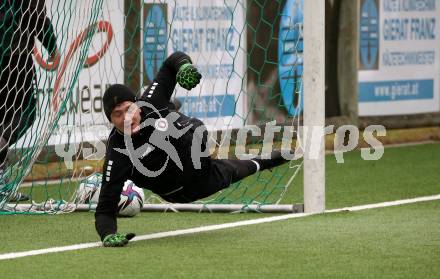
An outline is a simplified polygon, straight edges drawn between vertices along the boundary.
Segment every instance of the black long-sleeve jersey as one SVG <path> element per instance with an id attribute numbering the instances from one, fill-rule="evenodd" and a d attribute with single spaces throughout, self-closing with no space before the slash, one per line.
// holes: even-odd
<path id="1" fill-rule="evenodd" d="M 51 22 L 46 13 L 45 0 L 24 0 L 22 1 L 5 1 L 0 7 L 0 42 L 2 46 L 2 56 L 27 55 L 31 55 L 34 45 L 36 37 L 49 52 L 50 55 L 54 55 L 57 49 L 57 45 L 55 33 Z"/>
<path id="2" fill-rule="evenodd" d="M 193 138 L 194 131 L 198 122 L 179 113 L 177 119 L 170 119 L 164 124 L 169 126 L 167 130 L 174 130 L 181 133 L 181 137 L 161 137 L 161 124 L 170 115 L 169 106 L 171 96 L 176 85 L 176 74 L 181 65 L 191 61 L 190 57 L 181 52 L 176 52 L 167 58 L 160 69 L 153 82 L 144 92 L 138 103 L 141 108 L 142 123 L 150 123 L 138 132 L 130 137 L 123 134 L 114 128 L 110 134 L 107 145 L 100 196 L 95 215 L 95 227 L 102 240 L 105 236 L 117 232 L 117 223 L 116 219 L 121 191 L 126 180 L 131 180 L 139 187 L 146 188 L 163 197 L 180 189 L 189 183 L 194 184 L 205 179 L 204 175 L 209 169 L 209 161 L 202 160 L 202 169 L 198 170 L 194 168 L 191 157 L 191 145 Z M 158 145 L 166 145 L 174 147 L 179 160 L 175 161 L 171 153 L 155 145 L 155 138 L 161 141 Z M 136 149 L 135 155 L 126 148 Z M 147 106 L 142 106 L 142 101 L 147 102 Z M 148 175 L 145 174 L 145 169 L 149 171 Z M 204 124 L 199 121 L 199 125 Z"/>

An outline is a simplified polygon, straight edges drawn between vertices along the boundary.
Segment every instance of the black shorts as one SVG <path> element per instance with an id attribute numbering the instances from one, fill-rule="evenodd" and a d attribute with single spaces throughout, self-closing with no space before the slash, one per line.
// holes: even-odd
<path id="1" fill-rule="evenodd" d="M 26 131 L 34 123 L 36 112 L 36 97 L 34 93 L 35 85 L 35 71 L 32 56 L 26 54 L 21 56 L 5 56 L 1 58 L 0 91 L 0 135 L 11 144 L 15 143 Z"/>
<path id="2" fill-rule="evenodd" d="M 176 189 L 160 196 L 167 201 L 175 203 L 186 203 L 195 201 L 209 196 L 254 173 L 258 170 L 255 163 L 249 160 L 239 160 L 213 159 L 208 155 L 200 157 L 200 167 L 195 167 L 192 155 L 191 148 L 192 144 L 196 144 L 200 146 L 201 151 L 206 151 L 208 139 L 208 132 L 202 121 L 196 118 L 192 118 L 181 114 L 177 121 L 180 127 L 184 127 L 191 125 L 189 131 L 173 143 L 178 150 L 180 159 L 182 160 L 183 168 L 183 173 L 177 177 Z"/>
<path id="3" fill-rule="evenodd" d="M 166 195 L 160 196 L 168 202 L 179 203 L 187 203 L 208 197 L 228 187 L 232 184 L 250 175 L 254 174 L 257 170 L 256 164 L 249 160 L 237 160 L 215 159 L 207 158 L 202 164 L 202 169 L 192 174 L 192 181 L 186 184 Z"/>

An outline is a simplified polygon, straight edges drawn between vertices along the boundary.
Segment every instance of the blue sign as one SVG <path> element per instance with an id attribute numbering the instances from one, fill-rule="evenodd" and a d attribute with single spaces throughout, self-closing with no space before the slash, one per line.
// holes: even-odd
<path id="1" fill-rule="evenodd" d="M 359 102 L 382 102 L 410 100 L 434 99 L 434 80 L 430 79 L 425 80 L 406 80 L 371 82 L 361 82 L 359 85 Z"/>
<path id="2" fill-rule="evenodd" d="M 166 5 L 150 4 L 146 4 L 146 14 L 144 22 L 143 43 L 144 72 L 149 81 L 144 84 L 151 82 L 160 68 L 167 55 L 167 22 L 166 13 L 167 9 Z"/>
<path id="3" fill-rule="evenodd" d="M 191 117 L 202 118 L 214 118 L 219 117 L 234 116 L 236 103 L 234 96 L 225 94 L 225 95 L 202 96 L 188 97 L 182 97 L 176 98 L 183 104 L 180 110 L 182 113 Z"/>
<path id="4" fill-rule="evenodd" d="M 278 72 L 282 98 L 286 109 L 289 115 L 296 115 L 302 110 L 303 102 L 302 94 L 303 94 L 302 84 L 303 66 L 303 49 L 304 51 L 302 31 L 303 25 L 303 0 L 287 0 L 283 9 L 280 21 L 278 51 Z M 295 95 L 297 95 L 297 100 L 301 100 L 295 105 Z"/>
<path id="5" fill-rule="evenodd" d="M 361 7 L 360 30 L 360 60 L 361 70 L 369 70 L 378 69 L 379 49 L 379 14 L 376 0 L 363 0 Z"/>

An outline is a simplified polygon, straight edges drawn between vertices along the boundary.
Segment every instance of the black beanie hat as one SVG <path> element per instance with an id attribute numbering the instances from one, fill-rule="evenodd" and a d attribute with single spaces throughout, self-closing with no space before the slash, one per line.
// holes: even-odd
<path id="1" fill-rule="evenodd" d="M 127 86 L 120 84 L 114 84 L 109 87 L 105 92 L 103 98 L 103 102 L 104 110 L 105 114 L 109 121 L 111 121 L 111 117 L 110 116 L 113 110 L 117 105 L 126 101 L 136 102 L 136 97 L 133 91 L 130 90 Z"/>

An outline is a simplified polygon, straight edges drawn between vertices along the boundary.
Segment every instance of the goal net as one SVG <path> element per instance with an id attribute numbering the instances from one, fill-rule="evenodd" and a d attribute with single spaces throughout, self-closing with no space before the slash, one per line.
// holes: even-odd
<path id="1" fill-rule="evenodd" d="M 77 196 L 78 185 L 90 175 L 102 172 L 107 137 L 112 127 L 105 117 L 102 105 L 102 95 L 110 84 L 123 83 L 139 94 L 149 85 L 166 57 L 175 51 L 188 53 L 203 76 L 201 83 L 195 89 L 188 91 L 177 86 L 173 97 L 181 103 L 180 112 L 201 119 L 209 127 L 212 158 L 234 158 L 239 154 L 267 154 L 272 148 L 294 149 L 299 138 L 298 128 L 303 118 L 303 36 L 304 4 L 302 0 L 259 1 L 247 0 L 94 0 L 67 1 L 41 0 L 45 5 L 38 13 L 23 4 L 18 8 L 5 1 L 0 11 L 11 16 L 13 24 L 4 20 L 1 29 L 13 33 L 20 33 L 21 40 L 27 40 L 27 49 L 21 50 L 22 44 L 10 44 L 10 49 L 2 47 L 2 98 L 12 99 L 11 104 L 2 100 L 2 112 L 13 109 L 28 125 L 17 125 L 5 116 L 1 123 L 2 149 L 7 158 L 1 168 L 0 197 L 0 209 L 4 212 L 64 212 L 79 209 L 93 209 L 94 205 Z M 270 171 L 263 171 L 235 184 L 223 191 L 193 205 L 196 210 L 216 208 L 263 211 L 265 206 L 285 204 L 292 210 L 292 204 L 303 203 L 302 172 L 303 159 L 298 159 Z M 158 197 L 146 190 L 146 208 L 157 210 L 179 210 L 178 206 L 165 203 Z M 51 50 L 48 31 L 35 30 L 40 26 L 25 24 L 34 18 L 47 18 L 43 25 L 52 24 L 56 45 Z M 11 53 L 32 58 L 29 68 L 21 67 L 11 59 Z M 29 86 L 17 79 L 11 84 L 11 75 L 13 71 L 31 78 Z M 34 103 L 20 100 L 23 92 L 36 98 Z M 8 135 L 8 129 L 17 130 L 15 138 Z M 18 201 L 22 194 L 29 197 L 29 201 Z"/>
<path id="2" fill-rule="evenodd" d="M 0 209 L 14 212 L 17 205 L 13 201 L 20 201 L 20 195 L 25 193 L 33 199 L 34 185 L 47 185 L 38 188 L 39 192 L 48 190 L 48 184 L 51 178 L 71 179 L 76 175 L 75 171 L 67 175 L 58 171 L 59 159 L 55 158 L 52 149 L 64 140 L 58 131 L 62 126 L 75 123 L 75 115 L 69 112 L 69 105 L 74 98 L 80 72 L 87 63 L 87 56 L 94 34 L 100 32 L 96 24 L 102 8 L 102 1 L 97 0 L 63 1 L 48 1 L 40 0 L 22 1 L 1 1 L 0 8 L 1 69 L 0 140 Z M 68 190 L 61 186 L 57 189 L 62 196 Z M 18 189 L 24 182 L 31 185 L 25 189 Z M 51 199 L 47 196 L 39 198 L 42 203 Z"/>

